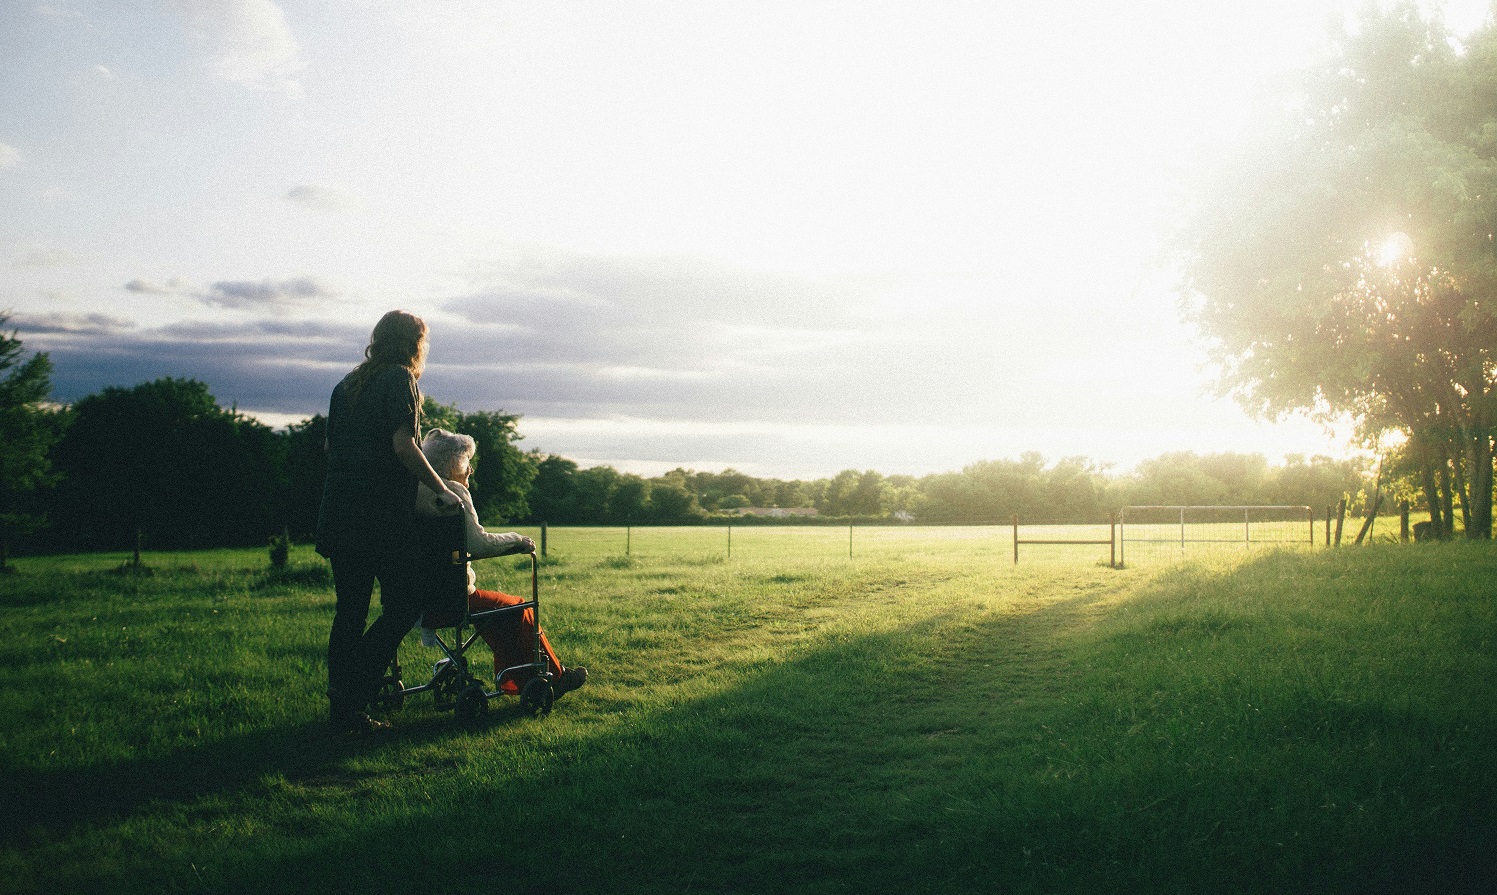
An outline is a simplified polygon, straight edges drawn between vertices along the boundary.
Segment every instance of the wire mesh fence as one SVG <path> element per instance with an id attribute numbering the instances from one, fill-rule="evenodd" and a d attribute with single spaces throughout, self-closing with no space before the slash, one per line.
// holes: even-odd
<path id="1" fill-rule="evenodd" d="M 1119 513 L 1119 562 L 1173 561 L 1188 557 L 1230 551 L 1273 548 L 1314 547 L 1316 533 L 1314 511 L 1308 506 L 1277 505 L 1273 506 L 1129 506 Z"/>

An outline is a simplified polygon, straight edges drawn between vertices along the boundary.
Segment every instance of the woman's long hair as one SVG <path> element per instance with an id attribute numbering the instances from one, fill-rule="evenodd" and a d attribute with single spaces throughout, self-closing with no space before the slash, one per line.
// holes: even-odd
<path id="1" fill-rule="evenodd" d="M 421 318 L 402 310 L 387 312 L 376 324 L 365 352 L 365 360 L 349 374 L 348 381 L 350 400 L 356 400 L 363 389 L 378 373 L 393 367 L 400 367 L 409 371 L 418 380 L 423 372 L 428 348 L 427 327 Z"/>

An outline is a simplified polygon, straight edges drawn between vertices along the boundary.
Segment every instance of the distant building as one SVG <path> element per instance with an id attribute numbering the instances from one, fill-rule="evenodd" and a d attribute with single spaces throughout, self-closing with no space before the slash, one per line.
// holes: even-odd
<path id="1" fill-rule="evenodd" d="M 805 517 L 818 515 L 817 510 L 811 507 L 801 508 L 779 508 L 743 507 L 727 511 L 733 514 L 772 517 Z"/>

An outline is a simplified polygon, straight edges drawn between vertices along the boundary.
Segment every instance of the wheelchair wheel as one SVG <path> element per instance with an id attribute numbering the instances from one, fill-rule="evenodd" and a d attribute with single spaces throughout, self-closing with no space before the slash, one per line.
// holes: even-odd
<path id="1" fill-rule="evenodd" d="M 543 677 L 536 677 L 527 682 L 521 690 L 520 703 L 523 709 L 533 715 L 549 712 L 554 702 L 554 692 L 550 682 Z"/>
<path id="2" fill-rule="evenodd" d="M 481 684 L 473 683 L 468 686 L 458 695 L 455 710 L 456 715 L 459 720 L 469 723 L 475 722 L 485 715 L 488 709 L 488 700 Z"/>

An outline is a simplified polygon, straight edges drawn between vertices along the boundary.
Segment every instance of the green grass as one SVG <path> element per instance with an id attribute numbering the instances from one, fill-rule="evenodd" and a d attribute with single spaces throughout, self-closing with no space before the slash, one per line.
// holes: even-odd
<path id="1" fill-rule="evenodd" d="M 118 575 L 121 556 L 22 559 L 0 590 L 0 891 L 105 892 L 213 891 L 800 892 L 1487 892 L 1497 886 L 1497 691 L 1492 637 L 1497 628 L 1497 553 L 1489 543 L 1226 554 L 1212 562 L 1108 570 L 1096 548 L 1028 548 L 1013 566 L 1010 529 L 857 529 L 849 560 L 846 530 L 752 528 L 735 526 L 730 558 L 724 529 L 631 530 L 587 529 L 553 529 L 541 583 L 545 623 L 563 660 L 588 665 L 592 680 L 539 719 L 500 704 L 484 724 L 467 729 L 418 698 L 396 716 L 394 734 L 353 742 L 323 732 L 323 649 L 333 601 L 324 568 L 303 548 L 286 575 L 269 574 L 264 550 L 146 556 L 153 575 Z M 525 594 L 529 565 L 506 559 L 478 563 L 482 585 Z M 431 657 L 410 639 L 403 654 L 412 669 Z"/>

